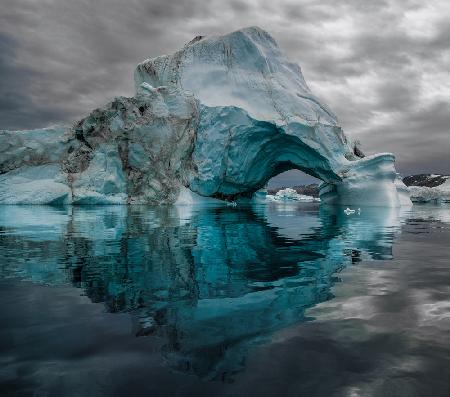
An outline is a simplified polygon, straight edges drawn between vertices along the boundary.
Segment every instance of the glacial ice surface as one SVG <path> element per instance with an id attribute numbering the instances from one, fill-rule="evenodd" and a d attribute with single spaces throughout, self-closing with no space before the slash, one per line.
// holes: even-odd
<path id="1" fill-rule="evenodd" d="M 270 178 L 289 169 L 299 169 L 322 180 L 321 199 L 327 204 L 397 206 L 410 203 L 407 189 L 398 182 L 392 154 L 387 153 L 365 157 L 356 144 L 347 138 L 331 110 L 309 90 L 299 66 L 287 60 L 272 37 L 267 32 L 253 26 L 223 36 L 197 37 L 173 54 L 146 60 L 138 65 L 134 74 L 136 93 L 132 98 L 119 97 L 69 127 L 18 132 L 0 131 L 0 203 L 50 204 L 55 203 L 94 204 L 166 204 L 195 201 L 201 196 L 231 201 L 252 197 L 255 192 L 264 187 Z"/>

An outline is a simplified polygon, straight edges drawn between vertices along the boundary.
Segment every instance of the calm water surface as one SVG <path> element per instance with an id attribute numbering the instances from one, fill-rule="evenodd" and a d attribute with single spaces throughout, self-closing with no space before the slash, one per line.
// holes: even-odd
<path id="1" fill-rule="evenodd" d="M 88 207 L 0 206 L 0 395 L 7 396 L 302 396 L 450 396 L 450 206 L 417 206 L 409 210 L 362 208 L 361 214 L 345 215 L 342 208 L 328 209 L 312 204 L 274 204 L 243 207 Z"/>

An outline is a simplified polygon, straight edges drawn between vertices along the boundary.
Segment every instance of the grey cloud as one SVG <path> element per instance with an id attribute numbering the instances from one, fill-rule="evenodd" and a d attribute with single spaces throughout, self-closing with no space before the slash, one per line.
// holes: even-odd
<path id="1" fill-rule="evenodd" d="M 33 85 L 33 80 L 39 77 L 32 68 L 18 64 L 16 56 L 16 50 L 18 43 L 12 38 L 4 34 L 0 34 L 0 53 L 2 54 L 0 58 L 0 112 L 1 128 L 13 129 L 24 128 L 33 128 L 41 125 L 41 117 L 47 122 L 59 121 L 60 118 L 66 117 L 66 113 L 60 113 L 51 106 L 46 106 L 34 103 L 28 94 L 28 89 Z"/>
<path id="2" fill-rule="evenodd" d="M 425 4 L 415 0 L 392 0 L 369 2 L 355 0 L 331 1 L 304 1 L 282 0 L 278 2 L 234 0 L 230 1 L 132 0 L 125 2 L 118 0 L 45 0 L 3 0 L 0 10 L 0 128 L 18 129 L 40 127 L 50 123 L 71 122 L 118 95 L 133 95 L 132 73 L 136 64 L 144 59 L 174 51 L 199 34 L 224 33 L 244 26 L 259 25 L 273 35 L 290 59 L 300 64 L 306 79 L 317 95 L 324 99 L 338 116 L 345 130 L 352 136 L 361 140 L 366 152 L 392 151 L 397 154 L 399 170 L 405 171 L 437 168 L 450 170 L 450 160 L 444 153 L 450 153 L 449 120 L 450 94 L 444 88 L 435 100 L 424 83 L 424 73 L 448 73 L 447 59 L 450 46 L 449 8 L 442 2 L 437 2 L 438 18 L 429 22 L 435 33 L 430 35 L 412 34 L 414 26 L 403 27 L 401 23 L 406 11 L 418 11 Z M 380 124 L 380 114 L 384 122 Z"/>
<path id="3" fill-rule="evenodd" d="M 280 6 L 283 13 L 283 16 L 289 20 L 306 25 L 310 25 L 332 19 L 334 17 L 331 7 L 323 7 L 313 4 L 305 5 L 299 2 L 291 2 Z"/>
<path id="4" fill-rule="evenodd" d="M 450 120 L 449 103 L 440 101 L 414 112 L 406 113 L 393 125 L 384 125 L 373 129 L 364 137 L 365 147 L 370 147 L 372 152 L 385 150 L 396 153 L 398 169 L 405 174 L 418 173 L 449 173 L 449 156 Z M 390 139 L 381 139 L 386 136 Z"/>
<path id="5" fill-rule="evenodd" d="M 426 133 L 433 132 L 441 137 L 450 138 L 450 107 L 448 102 L 439 101 L 426 108 L 414 113 L 410 117 L 410 123 L 416 128 L 417 132 Z"/>
<path id="6" fill-rule="evenodd" d="M 230 1 L 230 6 L 234 11 L 239 12 L 244 12 L 248 10 L 249 9 L 249 5 L 244 1 L 236 0 Z"/>
<path id="7" fill-rule="evenodd" d="M 389 80 L 380 84 L 377 89 L 377 93 L 379 102 L 377 108 L 379 110 L 383 110 L 387 112 L 398 111 L 406 111 L 416 105 L 416 101 L 418 96 L 418 86 L 415 80 L 407 81 Z"/>

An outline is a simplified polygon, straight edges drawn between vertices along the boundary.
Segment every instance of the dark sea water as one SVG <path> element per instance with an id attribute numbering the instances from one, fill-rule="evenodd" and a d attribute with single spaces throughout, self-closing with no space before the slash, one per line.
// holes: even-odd
<path id="1" fill-rule="evenodd" d="M 322 208 L 314 204 L 275 204 L 244 207 L 87 207 L 1 206 L 0 216 L 0 396 L 210 396 L 450 396 L 450 206 L 421 205 L 408 210 L 361 208 L 361 214 L 346 215 L 341 208 Z"/>

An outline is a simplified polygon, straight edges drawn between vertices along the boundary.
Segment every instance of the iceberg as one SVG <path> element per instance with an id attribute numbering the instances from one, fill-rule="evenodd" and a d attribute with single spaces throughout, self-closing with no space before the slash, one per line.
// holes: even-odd
<path id="1" fill-rule="evenodd" d="M 394 155 L 385 153 L 365 157 L 356 143 L 347 138 L 331 110 L 311 92 L 304 79 L 300 67 L 286 59 L 272 37 L 259 27 L 250 27 L 221 36 L 197 37 L 173 54 L 146 60 L 138 65 L 134 74 L 136 93 L 132 98 L 119 97 L 71 126 L 50 129 L 18 132 L 0 131 L 0 204 L 169 204 L 190 202 L 203 197 L 233 202 L 250 198 L 274 176 L 289 169 L 298 169 L 322 180 L 320 195 L 322 202 L 328 204 L 351 205 L 359 204 L 394 207 L 410 203 L 407 190 L 397 180 Z"/>
<path id="2" fill-rule="evenodd" d="M 266 199 L 270 201 L 287 202 L 291 201 L 308 202 L 315 202 L 321 199 L 310 196 L 297 193 L 297 191 L 291 188 L 280 189 L 275 195 L 266 195 Z"/>
<path id="3" fill-rule="evenodd" d="M 414 202 L 419 202 L 424 203 L 428 202 L 443 203 L 450 203 L 450 179 L 447 177 L 443 183 L 439 185 L 433 187 L 423 186 L 410 186 L 408 187 L 410 194 L 411 200 Z"/>

